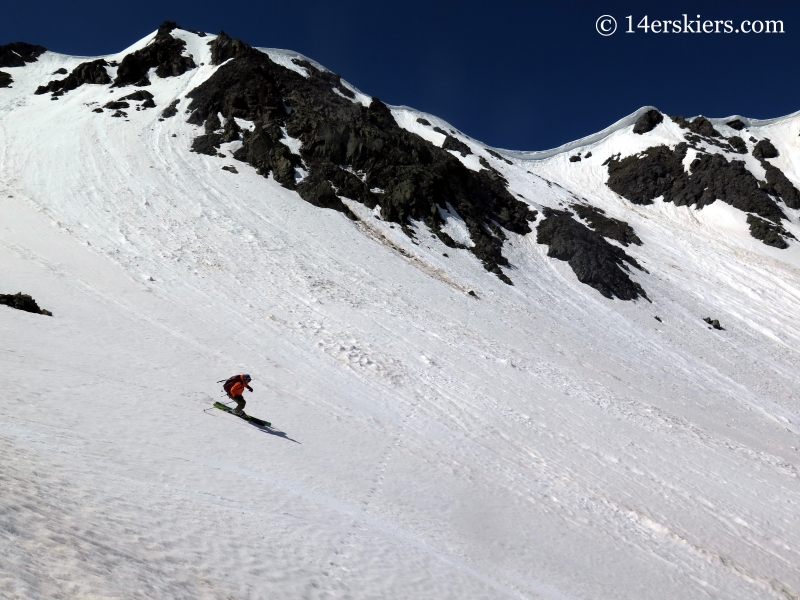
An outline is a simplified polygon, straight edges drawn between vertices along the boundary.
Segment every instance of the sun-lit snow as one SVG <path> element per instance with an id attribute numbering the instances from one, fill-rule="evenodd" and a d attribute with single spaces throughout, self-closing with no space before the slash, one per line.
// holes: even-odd
<path id="1" fill-rule="evenodd" d="M 0 293 L 29 292 L 53 318 L 0 307 L 0 596 L 7 598 L 304 598 L 793 599 L 800 595 L 800 405 L 800 243 L 780 251 L 749 237 L 744 214 L 719 201 L 701 211 L 662 202 L 636 207 L 607 189 L 604 161 L 613 154 L 627 156 L 659 143 L 676 145 L 682 133 L 669 119 L 644 137 L 631 133 L 638 112 L 598 134 L 546 153 L 506 152 L 512 166 L 471 145 L 508 179 L 509 189 L 536 208 L 563 207 L 581 197 L 632 226 L 644 244 L 626 249 L 648 272 L 632 272 L 653 302 L 609 300 L 579 281 L 566 263 L 549 258 L 535 236 L 510 234 L 504 249 L 513 288 L 486 271 L 469 250 L 448 248 L 421 223 L 412 223 L 413 238 L 366 207 L 346 200 L 360 220 L 313 206 L 241 162 L 189 152 L 199 128 L 186 123 L 187 93 L 212 74 L 206 38 L 178 31 L 199 66 L 178 78 L 151 78 L 156 109 L 128 110 L 127 120 L 91 110 L 134 90 L 85 85 L 56 100 L 32 94 L 60 66 L 70 69 L 85 59 L 48 53 L 13 73 L 13 88 L 0 90 Z M 751 124 L 751 134 L 770 137 L 783 153 L 775 162 L 799 185 L 798 114 Z M 273 423 L 266 432 L 209 406 L 221 396 L 219 380 L 244 371 L 254 376 L 246 411 Z M 417 117 L 449 130 L 447 123 L 402 107 L 391 109 L 400 125 L 425 136 Z M 445 231 L 465 244 L 466 228 L 458 216 L 447 214 Z M 159 122 L 160 110 L 180 98 L 178 115 Z M 725 331 L 711 330 L 702 318 L 719 319 Z M 579 151 L 593 156 L 571 164 L 569 157 Z M 800 238 L 795 215 L 785 227 Z M 239 175 L 221 169 L 235 163 Z"/>

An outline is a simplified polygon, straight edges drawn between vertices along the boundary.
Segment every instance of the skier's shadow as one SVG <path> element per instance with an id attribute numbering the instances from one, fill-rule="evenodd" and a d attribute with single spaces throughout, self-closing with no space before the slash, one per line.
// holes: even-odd
<path id="1" fill-rule="evenodd" d="M 295 443 L 301 444 L 300 442 L 289 437 L 286 433 L 271 427 L 262 426 L 255 423 L 249 423 L 254 427 L 259 430 L 265 433 L 291 441 Z"/>
<path id="2" fill-rule="evenodd" d="M 272 427 L 262 426 L 249 420 L 243 419 L 248 424 L 265 433 L 291 441 L 295 443 L 301 444 L 300 442 L 289 437 L 286 433 L 276 429 Z M 210 408 L 203 410 L 207 414 L 211 414 L 207 411 L 210 411 L 212 407 L 208 407 Z"/>

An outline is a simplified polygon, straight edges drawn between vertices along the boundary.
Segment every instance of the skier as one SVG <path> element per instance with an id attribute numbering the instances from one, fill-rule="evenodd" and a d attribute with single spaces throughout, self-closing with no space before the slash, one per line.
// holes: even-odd
<path id="1" fill-rule="evenodd" d="M 245 406 L 246 402 L 243 398 L 242 394 L 245 388 L 251 392 L 253 391 L 249 384 L 251 378 L 249 374 L 240 374 L 231 377 L 225 381 L 223 388 L 229 398 L 237 402 L 237 406 L 233 413 L 240 417 L 245 414 L 243 410 Z"/>

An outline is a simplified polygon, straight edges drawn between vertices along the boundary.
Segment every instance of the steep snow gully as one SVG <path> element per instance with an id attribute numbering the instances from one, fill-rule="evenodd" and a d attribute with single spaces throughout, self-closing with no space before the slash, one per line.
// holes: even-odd
<path id="1" fill-rule="evenodd" d="M 253 48 L 240 40 L 184 30 L 170 22 L 118 55 L 67 57 L 24 42 L 0 46 L 0 295 L 0 416 L 0 596 L 7 598 L 299 598 L 800 599 L 800 405 L 800 253 L 800 113 L 768 121 L 673 117 L 648 106 L 597 134 L 545 153 L 490 149 L 434 116 L 371 98 L 309 58 L 284 50 Z M 264 429 L 209 408 L 220 392 L 215 382 L 239 371 L 254 375 L 247 411 L 274 424 Z"/>

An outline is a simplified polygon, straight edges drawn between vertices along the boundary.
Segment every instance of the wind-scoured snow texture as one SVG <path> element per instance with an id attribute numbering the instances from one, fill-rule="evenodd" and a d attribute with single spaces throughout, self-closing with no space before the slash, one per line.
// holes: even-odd
<path id="1" fill-rule="evenodd" d="M 632 133 L 638 114 L 570 148 L 535 154 L 492 150 L 431 115 L 396 106 L 389 110 L 424 119 L 471 147 L 468 157 L 445 151 L 456 160 L 483 159 L 506 180 L 509 193 L 541 212 L 586 204 L 631 227 L 642 243 L 623 250 L 649 272 L 629 270 L 653 302 L 607 299 L 529 234 L 506 233 L 504 247 L 514 288 L 489 275 L 468 249 L 448 247 L 421 219 L 407 222 L 413 238 L 360 201 L 341 199 L 358 220 L 316 206 L 232 156 L 242 140 L 221 143 L 218 156 L 190 152 L 192 141 L 206 130 L 186 122 L 187 94 L 214 75 L 207 37 L 173 29 L 198 66 L 172 78 L 153 77 L 148 90 L 159 107 L 175 106 L 178 115 L 162 121 L 158 110 L 129 110 L 127 120 L 91 111 L 135 92 L 85 84 L 54 101 L 34 90 L 91 58 L 46 53 L 22 68 L 11 68 L 15 85 L 0 90 L 0 292 L 27 292 L 54 317 L 0 307 L 0 595 L 17 600 L 64 598 L 254 598 L 650 600 L 694 599 L 791 600 L 800 594 L 800 504 L 798 436 L 800 432 L 800 243 L 781 250 L 751 238 L 746 214 L 721 201 L 698 208 L 656 200 L 636 205 L 608 189 L 606 158 L 684 142 L 686 131 L 668 118 L 643 136 Z M 724 123 L 741 118 L 748 154 L 734 154 L 760 181 L 765 176 L 749 138 L 770 139 L 780 154 L 768 160 L 796 183 L 800 156 L 800 115 L 765 122 L 734 116 L 709 120 L 724 137 L 737 133 Z M 263 431 L 210 406 L 222 393 L 216 381 L 244 371 L 254 376 L 247 411 L 274 424 Z M 439 212 L 453 238 L 468 245 L 467 224 L 444 206 Z M 798 217 L 782 204 L 784 230 L 798 236 Z M 288 130 L 284 144 L 302 153 L 308 143 Z M 103 58 L 110 64 L 147 45 L 154 34 L 128 50 Z M 238 119 L 242 133 L 256 124 Z"/>
<path id="2" fill-rule="evenodd" d="M 505 179 L 492 169 L 470 170 L 446 150 L 453 149 L 466 157 L 470 148 L 454 139 L 443 149 L 399 127 L 388 107 L 375 97 L 367 106 L 355 100 L 355 93 L 342 85 L 340 77 L 302 60 L 292 59 L 301 72 L 273 62 L 267 55 L 223 33 L 210 43 L 212 63 L 221 67 L 204 83 L 190 92 L 190 123 L 206 126 L 206 134 L 195 141 L 194 151 L 210 154 L 225 140 L 214 132 L 220 125 L 207 122 L 220 114 L 227 119 L 239 118 L 255 123 L 253 131 L 244 133 L 243 143 L 233 156 L 256 167 L 261 176 L 271 175 L 287 189 L 296 189 L 302 198 L 316 206 L 349 212 L 340 197 L 355 200 L 372 209 L 379 205 L 381 217 L 407 229 L 411 219 L 421 221 L 446 241 L 440 210 L 449 205 L 465 220 L 473 243 L 471 250 L 487 268 L 507 283 L 512 283 L 499 267 L 509 265 L 501 250 L 508 231 L 523 235 L 530 232 L 528 221 L 535 217 L 527 204 L 516 199 L 507 191 Z M 284 141 L 284 131 L 302 144 L 298 155 Z M 299 168 L 309 171 L 297 184 L 296 172 Z"/>

